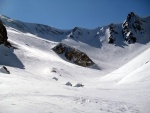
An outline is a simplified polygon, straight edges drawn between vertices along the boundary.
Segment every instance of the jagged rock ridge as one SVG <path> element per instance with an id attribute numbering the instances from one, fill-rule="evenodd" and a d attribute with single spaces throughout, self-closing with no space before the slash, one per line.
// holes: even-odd
<path id="1" fill-rule="evenodd" d="M 118 24 L 111 24 L 107 26 L 100 27 L 95 29 L 87 29 L 76 27 L 70 30 L 62 30 L 47 26 L 48 25 L 35 24 L 27 23 L 10 19 L 10 18 L 3 16 L 0 17 L 5 25 L 6 26 L 14 28 L 18 30 L 19 31 L 26 33 L 30 33 L 40 37 L 44 37 L 46 39 L 53 41 L 61 42 L 62 40 L 66 38 L 70 38 L 74 40 L 89 44 L 89 45 L 94 46 L 99 47 L 97 46 L 102 44 L 101 43 L 99 40 L 100 37 L 106 36 L 106 29 L 109 29 L 109 35 L 110 36 L 106 37 L 107 42 L 111 44 L 116 44 L 116 41 L 121 41 L 121 43 L 127 42 L 128 44 L 137 42 L 137 38 L 138 38 L 137 34 L 143 33 L 145 32 L 145 28 L 143 26 L 144 21 L 139 17 L 132 12 L 130 13 L 129 13 L 124 23 Z"/>
<path id="2" fill-rule="evenodd" d="M 118 33 L 115 29 L 116 26 L 114 24 L 110 24 L 109 26 L 110 36 L 108 42 L 112 44 L 112 42 L 113 44 L 116 39 Z"/>
<path id="3" fill-rule="evenodd" d="M 140 19 L 132 12 L 130 13 L 129 13 L 126 20 L 122 25 L 122 33 L 126 41 L 130 44 L 131 43 L 135 43 L 137 38 L 134 36 L 133 32 L 137 33 L 141 33 L 145 30 L 141 27 L 142 23 L 141 21 L 140 23 Z"/>

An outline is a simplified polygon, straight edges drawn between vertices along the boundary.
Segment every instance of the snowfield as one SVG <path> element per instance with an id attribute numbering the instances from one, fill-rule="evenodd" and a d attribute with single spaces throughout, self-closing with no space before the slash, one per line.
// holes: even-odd
<path id="1" fill-rule="evenodd" d="M 150 31 L 148 31 L 144 34 L 139 34 L 138 37 L 142 37 L 144 39 L 139 38 L 137 43 L 133 44 L 128 44 L 121 38 L 117 40 L 116 44 L 108 44 L 107 39 L 109 35 L 108 26 L 102 27 L 91 30 L 80 28 L 84 34 L 78 39 L 68 38 L 70 31 L 63 30 L 63 34 L 59 29 L 51 28 L 53 31 L 57 30 L 61 33 L 60 35 L 39 33 L 35 32 L 34 28 L 37 27 L 36 24 L 31 24 L 23 23 L 32 30 L 29 33 L 27 28 L 23 31 L 21 27 L 16 27 L 14 23 L 20 23 L 17 25 L 22 25 L 20 21 L 14 21 L 1 15 L 1 18 L 6 25 L 7 30 L 10 43 L 15 47 L 13 48 L 8 48 L 0 44 L 0 113 L 150 113 L 150 41 Z M 84 52 L 96 63 L 99 69 L 83 67 L 74 64 L 64 60 L 51 49 L 59 43 L 59 41 Z M 9 75 L 3 70 L 2 66 L 6 66 L 10 73 Z M 150 23 L 143 24 L 143 28 L 149 28 Z M 117 29 L 120 29 L 121 24 L 117 24 Z M 97 33 L 98 37 L 90 38 Z M 150 18 L 146 18 L 145 20 L 150 22 Z M 67 81 L 71 83 L 71 85 L 66 85 Z M 142 39 L 142 43 L 138 42 Z M 121 34 L 117 35 L 121 37 Z"/>

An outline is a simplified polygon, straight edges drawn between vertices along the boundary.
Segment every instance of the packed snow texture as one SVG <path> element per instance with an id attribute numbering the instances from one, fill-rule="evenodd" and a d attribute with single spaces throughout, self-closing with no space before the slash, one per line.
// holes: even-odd
<path id="1" fill-rule="evenodd" d="M 150 111 L 150 41 L 150 17 L 144 18 L 140 18 L 144 21 L 142 26 L 145 30 L 144 34 L 136 33 L 137 43 L 133 44 L 129 44 L 125 42 L 121 33 L 122 24 L 115 24 L 116 30 L 118 31 L 118 35 L 114 44 L 108 44 L 109 30 L 109 26 L 104 26 L 91 30 L 83 28 L 75 28 L 72 30 L 61 30 L 43 25 L 26 23 L 14 20 L 4 16 L 0 16 L 7 29 L 9 42 L 13 45 L 14 49 L 0 45 L 0 113 L 149 113 Z M 82 67 L 68 62 L 64 60 L 51 49 L 56 46 L 60 42 L 84 52 L 95 62 L 99 69 Z M 3 70 L 2 66 L 6 66 L 10 73 L 9 75 Z"/>

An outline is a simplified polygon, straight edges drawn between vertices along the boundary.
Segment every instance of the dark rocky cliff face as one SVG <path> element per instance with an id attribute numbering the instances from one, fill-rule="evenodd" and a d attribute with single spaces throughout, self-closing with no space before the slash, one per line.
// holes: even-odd
<path id="1" fill-rule="evenodd" d="M 137 33 L 140 32 L 140 34 L 143 30 L 141 26 L 142 25 L 142 21 L 141 23 L 140 20 L 132 11 L 131 13 L 129 13 L 126 20 L 122 25 L 123 29 L 122 27 L 122 33 L 126 41 L 130 44 L 131 43 L 135 43 L 136 41 L 136 37 L 135 37 L 133 32 Z"/>
<path id="2" fill-rule="evenodd" d="M 116 26 L 114 24 L 110 24 L 109 27 L 110 36 L 108 40 L 108 43 L 113 44 L 116 39 L 118 33 L 115 29 Z"/>
<path id="3" fill-rule="evenodd" d="M 132 12 L 130 12 L 127 16 L 127 17 L 123 24 L 122 23 L 121 31 L 118 29 L 116 28 L 119 27 L 114 24 L 110 24 L 109 26 L 109 30 L 110 36 L 108 38 L 108 43 L 113 44 L 115 44 L 116 40 L 117 39 L 123 37 L 124 40 L 123 41 L 125 40 L 128 44 L 131 44 L 137 42 L 138 37 L 139 39 L 139 34 L 142 35 L 140 34 L 144 34 L 145 31 L 143 26 L 144 22 L 147 22 L 142 20 L 142 19 Z M 119 34 L 121 33 L 122 35 Z"/>
<path id="4" fill-rule="evenodd" d="M 86 67 L 91 66 L 95 64 L 86 54 L 87 53 L 84 53 L 80 51 L 65 44 L 61 43 L 58 44 L 58 45 L 53 48 L 53 49 L 57 54 L 61 54 L 64 55 L 67 60 L 81 66 Z"/>
<path id="5" fill-rule="evenodd" d="M 0 44 L 3 44 L 8 47 L 11 47 L 11 44 L 7 41 L 8 37 L 7 38 L 7 33 L 6 29 L 1 20 L 0 21 Z"/>

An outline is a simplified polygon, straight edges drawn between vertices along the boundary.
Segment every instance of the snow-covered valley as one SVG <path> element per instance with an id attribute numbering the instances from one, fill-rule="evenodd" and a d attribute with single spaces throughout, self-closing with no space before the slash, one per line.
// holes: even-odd
<path id="1" fill-rule="evenodd" d="M 12 44 L 12 48 L 5 47 L 2 43 L 0 46 L 0 113 L 150 113 L 150 57 L 150 17 L 143 18 L 137 17 L 140 18 L 142 25 L 142 30 L 136 32 L 130 25 L 130 32 L 124 33 L 127 37 L 126 41 L 122 33 L 122 27 L 125 28 L 122 24 L 114 24 L 113 27 L 108 25 L 91 30 L 77 27 L 72 30 L 61 30 L 43 25 L 26 23 L 14 20 L 4 16 L 0 16 L 0 18 L 3 22 L 7 30 L 8 36 L 8 41 Z M 60 42 L 83 52 L 89 56 L 96 65 L 88 67 L 79 66 L 68 60 L 64 60 L 63 56 L 58 54 L 53 51 L 53 48 Z M 131 31 L 136 38 L 136 43 L 126 43 L 132 39 L 128 37 Z M 3 66 L 7 67 L 10 73 L 10 74 L 5 73 Z M 111 36 L 113 43 L 107 43 Z M 111 34 L 111 31 L 116 31 L 118 34 Z M 114 29 L 110 30 L 110 26 Z"/>

